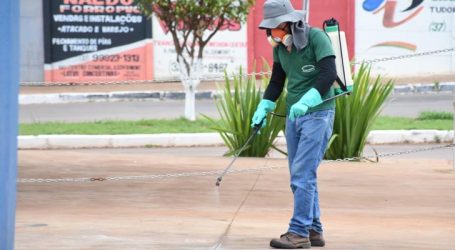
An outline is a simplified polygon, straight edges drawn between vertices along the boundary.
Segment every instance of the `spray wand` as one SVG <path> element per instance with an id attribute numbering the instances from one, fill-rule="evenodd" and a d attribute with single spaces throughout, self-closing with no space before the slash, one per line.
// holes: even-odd
<path id="1" fill-rule="evenodd" d="M 253 139 L 258 133 L 260 129 L 262 126 L 264 120 L 262 120 L 259 124 L 255 124 L 253 128 L 253 132 L 251 135 L 247 140 L 240 150 L 238 150 L 233 159 L 230 163 L 224 170 L 221 175 L 217 178 L 216 185 L 216 186 L 220 186 L 220 181 L 221 183 L 222 179 L 224 176 L 232 166 L 233 164 L 239 156 L 245 149 L 247 146 Z"/>

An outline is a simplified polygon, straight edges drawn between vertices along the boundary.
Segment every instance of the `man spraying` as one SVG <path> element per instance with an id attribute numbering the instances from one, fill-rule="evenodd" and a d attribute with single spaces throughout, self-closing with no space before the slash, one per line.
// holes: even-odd
<path id="1" fill-rule="evenodd" d="M 262 126 L 266 126 L 266 116 L 276 108 L 275 102 L 279 97 L 285 85 L 286 77 L 288 81 L 287 88 L 288 95 L 286 102 L 287 107 L 286 136 L 290 174 L 290 184 L 294 199 L 294 208 L 287 232 L 270 242 L 271 247 L 288 249 L 297 248 L 309 248 L 313 246 L 324 246 L 323 229 L 320 218 L 317 179 L 317 170 L 326 150 L 327 144 L 332 133 L 335 110 L 335 104 L 333 99 L 327 102 L 322 101 L 335 95 L 332 85 L 337 77 L 335 58 L 330 39 L 322 30 L 310 27 L 305 21 L 305 11 L 295 10 L 289 0 L 267 0 L 264 4 L 264 17 L 258 28 L 265 29 L 270 43 L 273 47 L 273 65 L 271 79 L 262 99 L 257 108 L 252 120 L 252 126 L 258 125 L 263 121 Z"/>

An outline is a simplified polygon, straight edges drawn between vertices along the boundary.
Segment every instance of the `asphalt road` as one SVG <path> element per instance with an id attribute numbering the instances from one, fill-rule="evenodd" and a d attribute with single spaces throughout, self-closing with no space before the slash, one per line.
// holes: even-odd
<path id="1" fill-rule="evenodd" d="M 68 122 L 110 120 L 129 120 L 152 119 L 168 119 L 177 118 L 183 116 L 184 110 L 184 101 L 134 101 L 130 102 L 114 102 L 55 104 L 21 105 L 19 117 L 21 123 L 45 122 L 50 121 L 64 121 Z M 444 93 L 440 94 L 423 94 L 401 95 L 395 95 L 390 98 L 385 105 L 381 115 L 393 116 L 416 117 L 421 111 L 438 111 L 453 112 L 453 104 L 454 96 L 450 93 Z M 208 100 L 196 101 L 196 112 L 199 114 L 205 114 L 212 117 L 219 117 L 214 101 Z"/>

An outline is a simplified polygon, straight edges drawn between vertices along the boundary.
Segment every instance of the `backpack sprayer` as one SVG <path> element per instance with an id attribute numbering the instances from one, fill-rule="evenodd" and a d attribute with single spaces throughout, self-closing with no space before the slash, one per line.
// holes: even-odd
<path id="1" fill-rule="evenodd" d="M 341 89 L 344 93 L 340 94 L 342 95 L 347 94 L 349 95 L 352 91 L 353 86 L 353 82 L 350 64 L 344 62 L 349 62 L 349 59 L 345 32 L 339 30 L 339 24 L 337 20 L 332 18 L 324 21 L 323 26 L 324 30 L 329 37 L 332 43 L 332 47 L 334 51 L 336 58 L 335 60 L 336 64 L 337 78 L 334 83 L 335 89 Z M 341 96 L 336 94 L 335 98 Z"/>
<path id="2" fill-rule="evenodd" d="M 343 91 L 340 93 L 336 93 L 339 91 L 335 91 L 335 95 L 323 100 L 323 103 L 341 96 L 348 95 L 352 92 L 353 86 L 353 82 L 350 64 L 344 62 L 349 60 L 347 46 L 346 37 L 344 32 L 339 30 L 339 24 L 337 20 L 333 18 L 324 21 L 323 26 L 324 30 L 332 42 L 332 46 L 336 57 L 336 64 L 337 78 L 334 82 L 335 90 L 340 89 Z M 257 135 L 259 131 L 262 126 L 263 120 L 260 124 L 256 124 L 253 128 L 253 132 L 242 147 L 238 150 L 233 159 L 230 163 L 224 170 L 221 175 L 217 179 L 216 186 L 220 186 L 222 179 L 232 166 L 241 153 L 253 139 Z M 286 117 L 285 115 L 277 114 L 271 111 L 271 114 L 277 116 L 282 117 Z"/>

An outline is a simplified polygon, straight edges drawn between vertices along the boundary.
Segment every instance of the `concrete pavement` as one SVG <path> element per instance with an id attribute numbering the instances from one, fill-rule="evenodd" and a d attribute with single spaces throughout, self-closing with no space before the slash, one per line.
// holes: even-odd
<path id="1" fill-rule="evenodd" d="M 100 249 L 161 249 L 269 249 L 269 240 L 285 232 L 292 212 L 292 203 L 286 159 L 266 158 L 241 158 L 233 165 L 236 170 L 246 170 L 259 167 L 275 167 L 271 170 L 235 173 L 226 175 L 219 189 L 214 186 L 217 175 L 157 179 L 131 180 L 79 183 L 18 183 L 16 231 L 16 249 Z M 321 165 L 319 172 L 319 192 L 327 245 L 324 249 L 381 250 L 385 249 L 420 250 L 451 250 L 455 247 L 455 176 L 449 161 L 443 160 L 386 158 L 379 163 L 334 163 Z M 154 148 L 140 153 L 104 150 L 23 150 L 19 151 L 19 178 L 62 178 L 155 175 L 160 174 L 222 170 L 232 159 L 218 156 L 194 156 L 163 152 L 153 153 Z"/>

